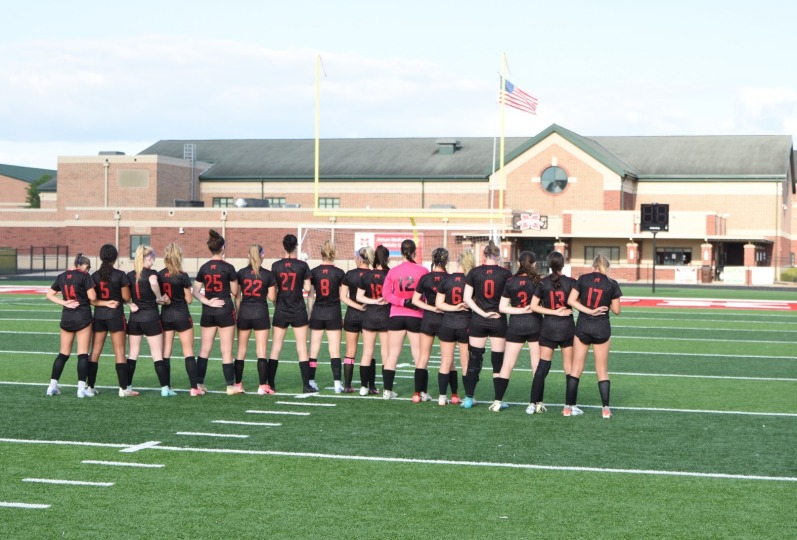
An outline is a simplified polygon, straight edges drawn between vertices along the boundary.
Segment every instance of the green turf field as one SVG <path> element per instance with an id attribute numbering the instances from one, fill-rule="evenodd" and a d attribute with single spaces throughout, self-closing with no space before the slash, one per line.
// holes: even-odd
<path id="1" fill-rule="evenodd" d="M 226 396 L 218 353 L 212 358 L 206 383 L 213 392 L 201 398 L 189 398 L 178 342 L 172 360 L 176 398 L 161 399 L 149 357 L 141 356 L 135 379 L 140 398 L 118 399 L 112 356 L 102 356 L 98 382 L 101 394 L 89 400 L 75 398 L 76 354 L 71 356 L 62 380 L 62 396 L 44 396 L 58 342 L 59 308 L 37 295 L 0 296 L 0 456 L 0 534 L 4 538 L 536 538 L 794 538 L 797 509 L 797 312 L 707 309 L 627 308 L 613 322 L 611 370 L 613 419 L 603 421 L 590 357 L 578 397 L 584 416 L 563 418 L 564 377 L 557 352 L 545 391 L 548 413 L 528 417 L 524 412 L 531 382 L 527 353 L 522 354 L 506 395 L 513 406 L 500 414 L 487 411 L 493 388 L 484 372 L 476 396 L 482 404 L 469 411 L 433 403 L 410 404 L 413 368 L 407 346 L 395 385 L 402 399 L 333 395 L 327 354 L 321 354 L 317 379 L 323 390 L 318 397 L 296 397 L 302 386 L 291 343 L 286 343 L 277 378 L 277 396 L 258 397 L 253 341 L 244 378 L 246 396 Z M 437 350 L 435 346 L 430 373 L 431 394 L 436 395 Z M 64 480 L 90 483 L 83 485 L 49 483 Z"/>

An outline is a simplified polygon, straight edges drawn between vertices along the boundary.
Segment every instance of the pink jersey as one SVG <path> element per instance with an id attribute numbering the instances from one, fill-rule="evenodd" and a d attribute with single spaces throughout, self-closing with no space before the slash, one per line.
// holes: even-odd
<path id="1" fill-rule="evenodd" d="M 409 261 L 405 261 L 397 266 L 390 269 L 387 274 L 384 283 L 382 293 L 383 298 L 391 305 L 390 316 L 405 316 L 421 318 L 423 314 L 422 310 L 403 307 L 405 300 L 412 298 L 418 283 L 421 277 L 429 272 L 429 270 L 418 264 Z"/>

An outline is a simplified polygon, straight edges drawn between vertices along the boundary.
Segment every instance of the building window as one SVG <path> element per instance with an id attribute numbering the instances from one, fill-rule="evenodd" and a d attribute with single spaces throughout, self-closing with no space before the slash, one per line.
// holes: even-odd
<path id="1" fill-rule="evenodd" d="M 586 264 L 591 264 L 594 259 L 599 253 L 603 253 L 608 258 L 611 263 L 620 263 L 620 246 L 586 246 L 584 258 Z"/>
<path id="2" fill-rule="evenodd" d="M 151 235 L 130 235 L 130 258 L 134 260 L 136 250 L 139 245 L 150 245 L 151 239 Z"/>
<path id="3" fill-rule="evenodd" d="M 234 206 L 234 197 L 214 197 L 212 200 L 212 206 L 216 208 L 228 208 Z"/>
<path id="4" fill-rule="evenodd" d="M 557 166 L 552 166 L 543 171 L 541 178 L 541 186 L 548 192 L 554 194 L 561 193 L 567 185 L 568 181 L 567 173 L 561 168 Z"/>
<path id="5" fill-rule="evenodd" d="M 689 265 L 692 259 L 692 252 L 691 248 L 657 248 L 656 254 L 657 256 L 657 264 L 662 265 L 676 266 Z"/>
<path id="6" fill-rule="evenodd" d="M 281 208 L 285 207 L 286 203 L 286 197 L 265 197 L 263 198 L 269 202 L 269 207 L 274 207 Z"/>
<path id="7" fill-rule="evenodd" d="M 340 208 L 340 198 L 336 197 L 319 197 L 319 208 Z"/>

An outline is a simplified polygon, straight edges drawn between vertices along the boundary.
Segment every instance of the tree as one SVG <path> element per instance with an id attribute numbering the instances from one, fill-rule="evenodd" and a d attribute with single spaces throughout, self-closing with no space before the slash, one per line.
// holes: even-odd
<path id="1" fill-rule="evenodd" d="M 30 184 L 27 189 L 27 193 L 26 202 L 29 208 L 40 208 L 41 204 L 40 199 L 40 195 L 38 187 L 50 180 L 53 176 L 46 174 L 40 178 Z"/>

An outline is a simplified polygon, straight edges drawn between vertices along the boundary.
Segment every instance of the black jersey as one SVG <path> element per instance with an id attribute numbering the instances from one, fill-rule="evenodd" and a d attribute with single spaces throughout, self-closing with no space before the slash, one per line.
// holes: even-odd
<path id="1" fill-rule="evenodd" d="M 420 278 L 416 287 L 416 292 L 420 293 L 425 302 L 431 306 L 435 305 L 438 288 L 442 281 L 448 276 L 447 272 L 441 271 L 433 271 L 424 275 Z M 433 320 L 442 318 L 442 314 L 431 311 L 424 310 L 423 315 L 424 319 Z"/>
<path id="2" fill-rule="evenodd" d="M 271 269 L 277 281 L 277 298 L 275 311 L 283 312 L 287 314 L 294 315 L 298 313 L 307 312 L 303 289 L 305 280 L 310 277 L 310 269 L 306 262 L 293 258 L 284 258 L 274 262 Z"/>
<path id="3" fill-rule="evenodd" d="M 512 307 L 518 307 L 522 308 L 530 305 L 532 296 L 534 295 L 535 285 L 533 278 L 523 275 L 511 277 L 507 280 L 503 290 L 502 297 L 508 298 Z M 512 314 L 510 318 L 510 326 L 512 319 L 537 319 L 541 324 L 542 315 L 535 313 L 527 313 L 522 314 Z"/>
<path id="4" fill-rule="evenodd" d="M 346 273 L 341 269 L 331 264 L 321 264 L 310 271 L 311 283 L 313 285 L 315 298 L 311 318 L 315 320 L 339 320 L 341 317 L 340 294 L 340 288 Z"/>
<path id="5" fill-rule="evenodd" d="M 534 296 L 538 298 L 541 306 L 550 309 L 568 308 L 567 300 L 577 281 L 567 276 L 560 276 L 557 285 L 550 275 L 544 277 L 534 291 Z M 557 342 L 572 339 L 575 329 L 575 324 L 573 314 L 565 316 L 546 315 L 543 320 L 541 330 L 541 337 Z"/>
<path id="6" fill-rule="evenodd" d="M 363 328 L 381 331 L 386 329 L 386 323 L 390 313 L 391 305 L 387 303 L 383 305 L 371 304 L 365 304 L 365 311 L 363 321 Z M 382 298 L 382 291 L 388 270 L 377 270 L 373 269 L 366 272 L 361 278 L 358 288 L 363 290 L 366 297 L 372 299 Z"/>
<path id="7" fill-rule="evenodd" d="M 462 303 L 464 299 L 464 293 L 467 277 L 462 273 L 453 273 L 445 276 L 438 286 L 437 293 L 444 295 L 445 303 L 451 305 L 457 305 Z M 443 317 L 443 325 L 452 328 L 466 328 L 471 318 L 471 312 L 469 309 L 464 311 L 444 312 Z"/>
<path id="8" fill-rule="evenodd" d="M 114 300 L 119 303 L 118 308 L 112 308 L 99 306 L 94 309 L 94 318 L 97 320 L 109 320 L 113 319 L 124 318 L 124 300 L 122 294 L 122 289 L 129 286 L 126 274 L 118 269 L 112 268 L 108 281 L 102 281 L 100 275 L 100 271 L 94 272 L 91 277 L 95 285 L 96 294 L 98 299 L 107 301 Z"/>
<path id="9" fill-rule="evenodd" d="M 190 316 L 186 299 L 186 289 L 191 289 L 192 283 L 187 273 L 183 272 L 179 272 L 175 274 L 170 273 L 167 269 L 163 269 L 158 272 L 159 280 L 163 293 L 170 298 L 170 303 L 162 305 L 161 312 L 161 319 L 166 322 L 174 322 L 187 320 Z"/>
<path id="10" fill-rule="evenodd" d="M 500 297 L 507 281 L 511 276 L 510 271 L 503 267 L 498 265 L 481 265 L 470 271 L 466 277 L 466 283 L 473 288 L 473 300 L 479 308 L 486 312 L 498 312 Z"/>
<path id="11" fill-rule="evenodd" d="M 579 294 L 578 299 L 583 305 L 591 309 L 602 307 L 610 307 L 613 300 L 621 297 L 622 293 L 618 283 L 600 272 L 592 272 L 578 277 L 575 287 Z M 580 312 L 576 325 L 576 331 L 586 333 L 598 337 L 609 338 L 611 330 L 609 316 L 609 310 L 603 315 L 593 316 Z"/>
<path id="12" fill-rule="evenodd" d="M 249 266 L 238 270 L 237 274 L 237 278 L 241 291 L 241 301 L 239 307 L 238 319 L 264 319 L 268 317 L 268 290 L 277 284 L 273 272 L 262 267 L 255 271 Z"/>
<path id="13" fill-rule="evenodd" d="M 128 281 L 131 288 L 131 293 L 132 301 L 138 306 L 139 310 L 158 310 L 157 298 L 149 280 L 152 275 L 158 277 L 157 272 L 150 268 L 144 268 L 141 273 L 141 277 L 137 276 L 136 272 L 132 271 L 127 274 Z"/>
<path id="14" fill-rule="evenodd" d="M 77 300 L 79 304 L 78 308 L 72 309 L 64 307 L 62 311 L 61 324 L 69 324 L 79 321 L 86 324 L 90 323 L 91 319 L 91 306 L 87 291 L 95 287 L 93 280 L 89 274 L 80 270 L 73 269 L 66 271 L 59 275 L 51 286 L 51 289 L 61 293 L 64 300 Z"/>
<path id="15" fill-rule="evenodd" d="M 203 304 L 202 314 L 216 316 L 229 314 L 234 312 L 234 305 L 231 296 L 231 289 L 230 284 L 237 281 L 237 275 L 233 266 L 224 260 L 218 259 L 211 259 L 201 266 L 194 281 L 204 284 L 204 296 L 208 299 L 220 298 L 225 302 L 224 306 L 219 308 L 215 308 Z"/>
<path id="16" fill-rule="evenodd" d="M 369 271 L 368 269 L 358 268 L 354 268 L 345 273 L 342 283 L 348 287 L 348 298 L 356 302 L 357 290 L 359 287 L 360 282 L 365 273 Z"/>

